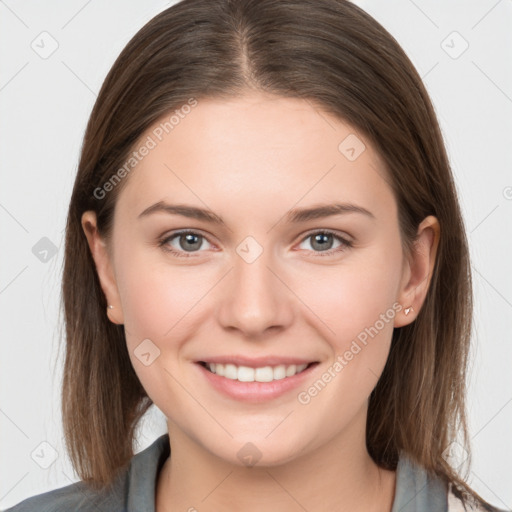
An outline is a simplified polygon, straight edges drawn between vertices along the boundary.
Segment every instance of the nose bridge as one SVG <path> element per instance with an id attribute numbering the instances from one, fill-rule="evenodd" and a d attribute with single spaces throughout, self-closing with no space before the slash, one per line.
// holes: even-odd
<path id="1" fill-rule="evenodd" d="M 233 261 L 233 269 L 222 302 L 219 319 L 224 328 L 235 328 L 243 332 L 247 335 L 254 336 L 261 334 L 270 327 L 284 327 L 292 321 L 292 306 L 290 302 L 290 294 L 286 292 L 286 288 L 276 276 L 271 251 L 265 249 L 252 237 L 247 237 L 237 246 Z"/>

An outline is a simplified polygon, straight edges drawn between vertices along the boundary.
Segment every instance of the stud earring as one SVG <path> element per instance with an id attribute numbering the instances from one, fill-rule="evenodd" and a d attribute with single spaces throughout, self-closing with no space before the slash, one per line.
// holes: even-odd
<path id="1" fill-rule="evenodd" d="M 113 309 L 115 307 L 112 305 L 108 305 L 109 310 L 110 309 Z"/>
<path id="2" fill-rule="evenodd" d="M 404 312 L 406 316 L 411 312 L 415 311 L 414 310 L 412 306 L 405 308 Z"/>

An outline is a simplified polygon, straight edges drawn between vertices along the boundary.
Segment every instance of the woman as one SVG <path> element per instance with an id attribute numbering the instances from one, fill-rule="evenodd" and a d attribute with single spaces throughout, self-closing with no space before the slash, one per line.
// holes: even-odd
<path id="1" fill-rule="evenodd" d="M 129 510 L 360 511 L 493 510 L 458 474 L 451 454 L 467 445 L 464 388 L 471 320 L 471 282 L 467 243 L 451 171 L 432 105 L 416 71 L 392 36 L 361 9 L 343 0 L 184 0 L 158 15 L 137 33 L 118 58 L 103 85 L 88 124 L 68 216 L 63 291 L 67 335 L 62 402 L 66 443 L 81 482 L 26 500 L 10 510 Z M 168 432 L 135 457 L 132 450 L 136 424 L 153 403 L 166 415 Z"/>

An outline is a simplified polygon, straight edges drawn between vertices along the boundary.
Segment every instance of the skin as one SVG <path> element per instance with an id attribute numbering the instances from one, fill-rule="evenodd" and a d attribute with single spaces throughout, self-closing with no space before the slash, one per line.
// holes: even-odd
<path id="1" fill-rule="evenodd" d="M 172 456 L 166 462 L 157 481 L 156 508 L 157 512 L 181 510 L 308 511 L 330 510 L 351 511 L 392 510 L 396 472 L 382 470 L 373 461 L 366 450 L 365 435 L 368 400 L 388 357 L 393 329 L 414 321 L 428 290 L 439 237 L 438 219 L 429 216 L 418 226 L 418 241 L 409 257 L 405 256 L 399 230 L 397 207 L 382 161 L 369 142 L 346 123 L 314 107 L 309 101 L 250 93 L 232 100 L 203 100 L 134 168 L 117 200 L 111 241 L 107 244 L 97 232 L 95 212 L 84 212 L 82 222 L 107 301 L 115 307 L 108 312 L 110 320 L 125 326 L 127 345 L 134 369 L 150 397 L 167 418 Z M 299 356 L 319 363 L 305 385 L 263 403 L 243 403 L 220 394 L 207 383 L 194 361 L 232 353 L 251 357 L 262 355 Z M 403 307 L 307 405 L 299 403 L 296 395 L 318 380 L 366 327 L 372 326 L 394 303 Z M 374 217 L 353 212 L 291 224 L 284 219 L 290 209 L 337 202 L 351 203 L 368 209 Z M 206 208 L 225 219 L 225 226 L 162 212 L 138 218 L 139 213 L 160 200 Z M 325 257 L 311 235 L 328 228 L 353 243 Z M 158 241 L 178 229 L 194 229 L 204 236 L 190 253 L 186 241 L 177 236 L 166 244 L 185 255 L 176 257 L 158 245 Z M 235 250 L 247 236 L 252 236 L 264 250 L 253 263 L 246 262 Z M 356 134 L 367 148 L 352 162 L 337 147 L 350 134 Z M 147 367 L 133 353 L 146 338 L 159 348 L 161 354 Z M 236 454 L 249 441 L 257 447 L 262 457 L 254 467 L 246 467 Z M 338 250 L 341 242 L 329 236 L 327 249 Z M 152 126 L 140 139 L 152 134 Z M 408 316 L 403 309 L 413 306 Z"/>

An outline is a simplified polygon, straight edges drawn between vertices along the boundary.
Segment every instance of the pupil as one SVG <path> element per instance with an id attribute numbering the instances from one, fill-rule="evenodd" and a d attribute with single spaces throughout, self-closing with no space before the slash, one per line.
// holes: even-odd
<path id="1" fill-rule="evenodd" d="M 180 244 L 181 248 L 187 251 L 196 249 L 200 248 L 201 242 L 197 240 L 199 240 L 199 236 L 194 234 L 185 234 L 187 235 L 182 235 L 180 238 Z M 182 244 L 183 240 L 186 240 L 187 245 Z"/>
<path id="2" fill-rule="evenodd" d="M 318 249 L 321 251 L 330 249 L 332 245 L 332 235 L 323 233 L 325 234 L 318 234 L 314 236 L 313 242 L 312 244 L 313 248 Z M 315 244 L 320 244 L 316 247 L 315 248 Z"/>

